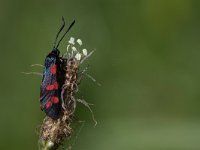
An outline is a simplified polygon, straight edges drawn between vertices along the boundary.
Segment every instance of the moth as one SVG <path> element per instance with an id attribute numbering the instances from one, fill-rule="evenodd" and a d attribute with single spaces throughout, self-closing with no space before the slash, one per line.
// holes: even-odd
<path id="1" fill-rule="evenodd" d="M 57 45 L 56 45 L 59 35 L 65 26 L 65 22 L 63 16 L 62 18 L 62 24 L 56 36 L 56 37 L 52 51 L 46 56 L 44 63 L 43 76 L 40 88 L 40 106 L 42 110 L 46 113 L 46 115 L 53 119 L 55 119 L 59 118 L 60 115 L 62 111 L 61 112 L 62 106 L 61 91 L 62 85 L 62 76 L 61 65 L 60 52 L 58 48 L 59 45 L 62 40 L 69 31 L 74 24 L 75 24 L 75 20 L 74 20 L 60 39 Z"/>

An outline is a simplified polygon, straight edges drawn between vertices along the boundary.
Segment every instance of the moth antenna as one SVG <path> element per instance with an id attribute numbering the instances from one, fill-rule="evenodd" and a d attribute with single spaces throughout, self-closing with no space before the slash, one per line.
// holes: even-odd
<path id="1" fill-rule="evenodd" d="M 59 41 L 56 47 L 57 49 L 59 45 L 62 40 L 72 27 L 75 23 L 75 19 L 68 28 L 64 34 Z"/>
<path id="2" fill-rule="evenodd" d="M 65 21 L 63 15 L 62 18 L 62 24 L 56 36 L 56 39 L 55 39 L 53 48 L 55 48 L 56 43 L 59 35 L 63 29 L 65 25 Z"/>

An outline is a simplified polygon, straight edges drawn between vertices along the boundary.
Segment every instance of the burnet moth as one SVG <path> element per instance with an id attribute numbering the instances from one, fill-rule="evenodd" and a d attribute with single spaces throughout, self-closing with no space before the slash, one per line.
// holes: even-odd
<path id="1" fill-rule="evenodd" d="M 61 61 L 59 57 L 60 52 L 58 49 L 59 44 L 71 28 L 74 25 L 75 21 L 73 21 L 61 38 L 58 43 L 57 45 L 56 45 L 59 35 L 63 29 L 65 25 L 65 22 L 63 17 L 62 16 L 62 21 L 63 23 L 58 32 L 54 43 L 53 50 L 46 56 L 44 64 L 43 77 L 42 82 L 40 88 L 40 102 L 41 108 L 46 114 L 48 116 L 53 119 L 57 119 L 60 116 L 62 107 L 61 92 L 62 84 L 61 65 Z"/>

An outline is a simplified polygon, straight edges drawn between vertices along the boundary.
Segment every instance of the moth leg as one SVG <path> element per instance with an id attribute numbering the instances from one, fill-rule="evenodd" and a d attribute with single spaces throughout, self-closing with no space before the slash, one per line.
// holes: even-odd
<path id="1" fill-rule="evenodd" d="M 94 116 L 92 109 L 91 110 L 90 105 L 94 105 L 89 103 L 88 103 L 83 99 L 77 99 L 77 103 L 78 102 L 84 105 L 88 108 L 92 115 L 92 118 L 95 124 L 94 126 L 98 125 L 97 124 L 97 122 Z"/>

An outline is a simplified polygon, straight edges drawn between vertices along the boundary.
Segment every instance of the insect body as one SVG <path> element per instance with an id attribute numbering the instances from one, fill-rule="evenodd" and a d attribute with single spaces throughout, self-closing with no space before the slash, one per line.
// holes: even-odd
<path id="1" fill-rule="evenodd" d="M 45 60 L 43 75 L 43 79 L 41 85 L 40 92 L 40 101 L 42 110 L 44 110 L 47 115 L 52 118 L 55 119 L 58 117 L 59 117 L 61 110 L 60 103 L 61 105 L 60 98 L 60 94 L 59 69 L 60 64 L 59 59 L 59 51 L 58 49 L 54 49 L 51 53 L 49 53 Z"/>
<path id="2" fill-rule="evenodd" d="M 60 66 L 61 65 L 61 61 L 59 57 L 59 53 L 58 47 L 60 43 L 66 34 L 68 32 L 75 22 L 75 21 L 71 24 L 67 30 L 61 38 L 57 45 L 55 47 L 57 39 L 60 33 L 64 27 L 65 25 L 64 19 L 62 17 L 63 23 L 63 24 L 60 29 L 58 33 L 57 32 L 56 41 L 55 39 L 53 50 L 46 56 L 44 64 L 43 77 L 40 89 L 40 101 L 41 109 L 45 112 L 47 116 L 51 117 L 52 119 L 56 119 L 60 116 L 61 112 L 61 103 L 62 105 L 61 98 L 61 87 L 62 82 L 61 78 L 62 78 Z"/>

